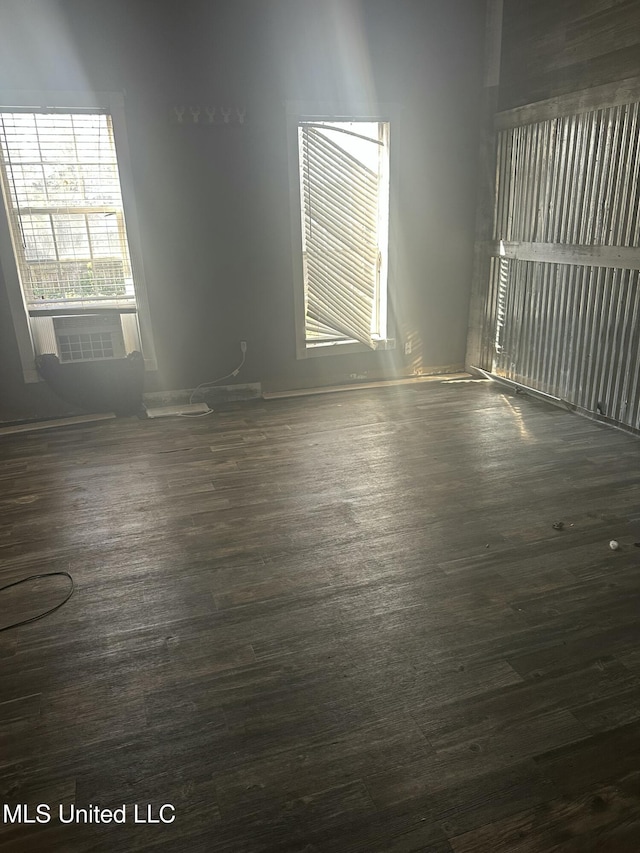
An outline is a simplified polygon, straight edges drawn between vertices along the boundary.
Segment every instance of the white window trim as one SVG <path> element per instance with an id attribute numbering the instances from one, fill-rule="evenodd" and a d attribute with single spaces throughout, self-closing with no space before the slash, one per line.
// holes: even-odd
<path id="1" fill-rule="evenodd" d="M 368 121 L 388 121 L 391 125 L 394 141 L 398 135 L 400 109 L 397 104 L 381 103 L 373 112 L 370 105 L 358 104 L 348 106 L 325 102 L 310 102 L 286 101 L 286 127 L 290 182 L 291 238 L 292 249 L 296 354 L 298 360 L 328 356 L 368 353 L 395 348 L 392 313 L 389 309 L 390 299 L 395 278 L 393 204 L 397 157 L 395 141 L 390 147 L 389 168 L 389 225 L 387 258 L 388 264 L 386 291 L 387 313 L 387 338 L 377 342 L 376 351 L 359 342 L 345 341 L 307 345 L 305 331 L 305 314 L 303 280 L 302 229 L 300 202 L 298 132 L 299 122 L 312 120 L 343 121 L 357 120 Z"/>
<path id="2" fill-rule="evenodd" d="M 134 195 L 129 146 L 126 130 L 123 93 L 114 92 L 40 91 L 0 91 L 0 107 L 5 110 L 13 108 L 37 110 L 48 107 L 58 109 L 87 109 L 106 110 L 111 114 L 126 225 L 129 250 L 133 274 L 138 319 L 146 370 L 157 370 L 157 362 L 151 326 L 148 296 L 144 272 L 137 212 Z M 0 260 L 5 281 L 25 383 L 32 383 L 42 381 L 35 367 L 35 350 L 28 315 L 28 311 L 19 278 L 8 219 L 4 205 L 0 203 Z"/>

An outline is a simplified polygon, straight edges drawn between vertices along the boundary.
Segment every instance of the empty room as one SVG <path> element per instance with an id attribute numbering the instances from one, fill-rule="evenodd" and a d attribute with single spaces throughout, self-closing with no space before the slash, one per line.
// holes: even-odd
<path id="1" fill-rule="evenodd" d="M 640 839 L 640 0 L 0 0 L 0 853 L 638 853 Z"/>

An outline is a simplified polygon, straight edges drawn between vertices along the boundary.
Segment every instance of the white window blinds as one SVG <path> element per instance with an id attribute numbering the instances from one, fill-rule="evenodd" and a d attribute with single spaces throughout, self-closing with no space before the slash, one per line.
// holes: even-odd
<path id="1" fill-rule="evenodd" d="M 111 118 L 106 113 L 4 112 L 0 113 L 0 154 L 3 189 L 20 280 L 27 307 L 33 308 L 43 304 L 135 303 L 134 292 Z"/>
<path id="2" fill-rule="evenodd" d="M 308 344 L 346 340 L 355 340 L 373 348 L 381 334 L 381 257 L 386 248 L 382 239 L 386 232 L 381 223 L 388 212 L 385 208 L 386 193 L 383 185 L 386 174 L 386 130 L 383 123 L 331 122 L 304 122 L 299 125 L 299 142 L 303 255 L 305 292 L 305 337 Z"/>

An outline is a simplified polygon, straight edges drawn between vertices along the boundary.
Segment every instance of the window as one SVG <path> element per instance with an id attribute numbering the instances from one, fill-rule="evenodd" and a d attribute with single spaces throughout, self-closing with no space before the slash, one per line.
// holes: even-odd
<path id="1" fill-rule="evenodd" d="M 117 156 L 116 126 L 122 111 L 116 96 L 110 96 L 108 106 L 0 107 L 0 176 L 6 217 L 4 243 L 11 242 L 11 265 L 1 242 L 3 267 L 12 299 L 12 307 L 26 380 L 33 379 L 33 355 L 54 352 L 63 361 L 113 358 L 121 354 L 121 340 L 133 349 L 143 350 L 148 367 L 155 367 L 141 263 L 132 263 L 133 248 L 137 248 L 137 234 L 131 196 L 126 218 L 120 149 Z M 85 334 L 59 335 L 53 318 L 73 318 L 92 327 L 90 342 Z"/>
<path id="2" fill-rule="evenodd" d="M 297 205 L 299 212 L 295 276 L 297 296 L 298 356 L 304 357 L 363 349 L 386 348 L 394 342 L 388 340 L 387 298 L 389 225 L 389 122 L 369 119 L 305 118 L 297 120 Z"/>

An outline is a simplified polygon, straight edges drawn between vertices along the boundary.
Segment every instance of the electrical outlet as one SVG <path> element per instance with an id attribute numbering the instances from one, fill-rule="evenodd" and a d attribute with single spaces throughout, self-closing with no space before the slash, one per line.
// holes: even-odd
<path id="1" fill-rule="evenodd" d="M 241 351 L 242 353 L 246 353 L 247 349 L 247 342 L 245 341 L 241 341 L 240 344 Z"/>
<path id="2" fill-rule="evenodd" d="M 406 355 L 410 355 L 412 351 L 412 346 L 411 341 L 406 341 L 404 347 L 404 354 Z"/>

